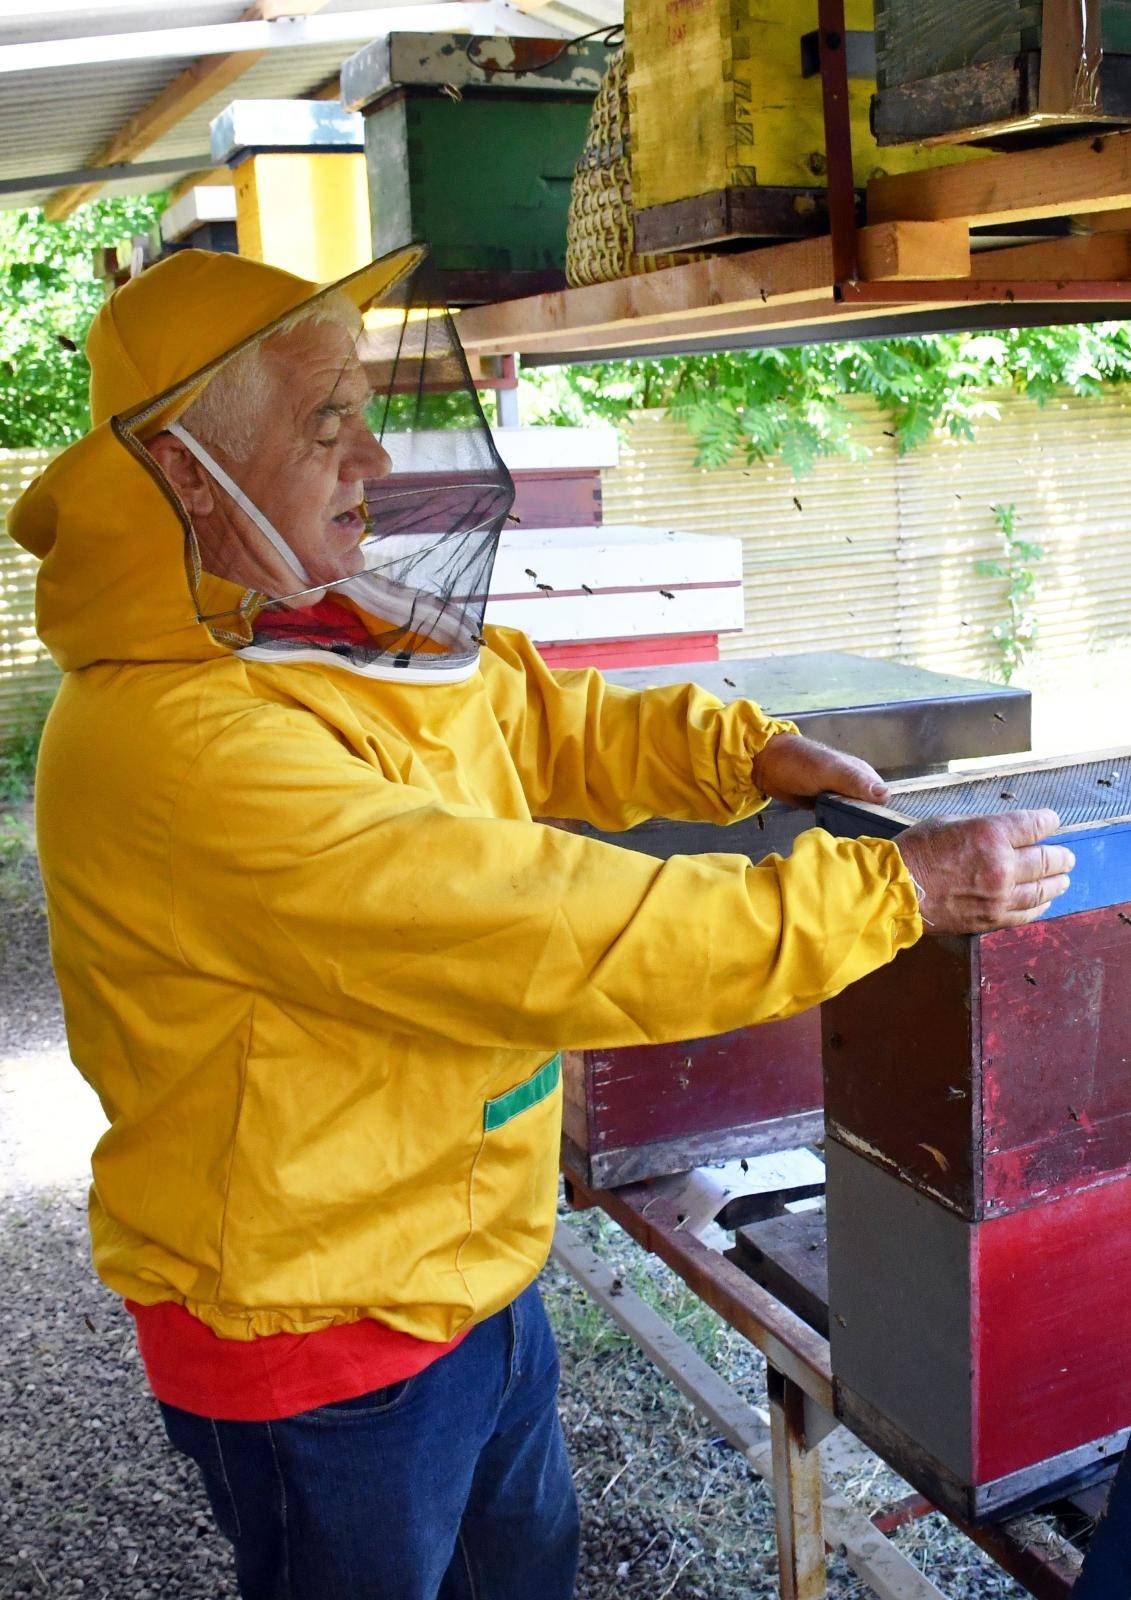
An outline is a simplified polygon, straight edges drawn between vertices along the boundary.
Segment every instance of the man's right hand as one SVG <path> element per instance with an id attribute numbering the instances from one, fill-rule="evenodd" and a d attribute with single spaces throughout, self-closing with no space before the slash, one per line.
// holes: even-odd
<path id="1" fill-rule="evenodd" d="M 925 822 L 907 830 L 895 841 L 911 875 L 924 892 L 921 910 L 927 934 L 974 934 L 1035 921 L 1053 900 L 1066 891 L 1076 858 L 1069 849 L 1040 842 L 1060 830 L 1060 817 L 1051 810 L 1010 812 L 983 818 Z"/>

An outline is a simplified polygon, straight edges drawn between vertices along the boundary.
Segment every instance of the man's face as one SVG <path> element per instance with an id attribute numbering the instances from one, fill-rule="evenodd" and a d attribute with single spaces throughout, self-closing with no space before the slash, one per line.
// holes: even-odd
<path id="1" fill-rule="evenodd" d="M 366 426 L 364 412 L 371 391 L 356 354 L 354 334 L 339 324 L 305 322 L 265 342 L 260 353 L 268 377 L 268 397 L 256 424 L 255 443 L 245 459 L 236 459 L 216 440 L 208 443 L 218 462 L 275 529 L 308 577 L 305 581 L 173 434 L 162 433 L 148 447 L 173 483 L 193 522 L 204 566 L 212 574 L 279 597 L 309 589 L 318 590 L 359 573 L 364 563 L 358 546 L 365 530 L 364 481 L 388 475 L 391 459 Z M 295 603 L 313 604 L 320 596 L 316 591 Z"/>
<path id="2" fill-rule="evenodd" d="M 364 532 L 364 481 L 388 474 L 391 459 L 366 426 L 364 411 L 371 391 L 355 351 L 355 340 L 346 328 L 330 323 L 304 323 L 266 342 L 261 353 L 271 380 L 271 393 L 256 446 L 246 460 L 231 465 L 232 476 L 285 539 L 313 584 L 324 585 L 358 573 L 364 565 L 358 546 Z"/>

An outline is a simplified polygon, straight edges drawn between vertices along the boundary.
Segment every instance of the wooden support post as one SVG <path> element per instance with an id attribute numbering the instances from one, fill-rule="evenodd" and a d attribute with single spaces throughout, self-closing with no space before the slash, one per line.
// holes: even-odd
<path id="1" fill-rule="evenodd" d="M 770 1366 L 767 1371 L 773 1450 L 773 1486 L 780 1567 L 779 1588 L 781 1600 L 824 1600 L 827 1590 L 819 1449 L 811 1448 L 805 1436 L 804 1392 Z"/>

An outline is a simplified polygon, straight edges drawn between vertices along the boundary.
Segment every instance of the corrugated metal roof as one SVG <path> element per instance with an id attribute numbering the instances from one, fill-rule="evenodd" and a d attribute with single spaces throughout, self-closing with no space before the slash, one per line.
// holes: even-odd
<path id="1" fill-rule="evenodd" d="M 127 120 L 141 111 L 193 60 L 189 58 L 116 62 L 0 75 L 0 180 L 31 178 L 82 169 Z M 8 3 L 0 11 L 0 46 L 43 41 L 235 22 L 244 15 L 249 0 L 195 0 L 183 6 L 171 0 L 119 0 L 115 3 L 59 6 L 45 0 L 43 4 Z M 196 109 L 136 158 L 140 161 L 182 161 L 201 156 L 201 168 L 210 166 L 208 124 L 233 98 L 293 98 L 312 94 L 336 77 L 343 60 L 369 36 L 363 33 L 355 42 L 271 50 L 232 85 Z M 623 20 L 623 0 L 555 0 L 536 13 L 549 34 L 578 35 Z M 30 185 L 26 190 L 0 196 L 0 206 L 10 208 L 43 203 L 56 185 Z M 108 182 L 103 192 L 110 194 L 157 188 L 165 181 L 157 174 Z M 379 0 L 329 0 L 322 14 L 371 11 Z"/>

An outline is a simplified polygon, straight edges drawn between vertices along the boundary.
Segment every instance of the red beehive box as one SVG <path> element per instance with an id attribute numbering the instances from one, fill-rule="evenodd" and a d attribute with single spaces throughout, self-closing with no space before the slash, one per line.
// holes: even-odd
<path id="1" fill-rule="evenodd" d="M 968 1519 L 992 1517 L 1049 1498 L 1053 1490 L 1100 1475 L 1127 1442 L 1131 1420 L 1131 1102 L 1131 904 L 1101 906 L 976 938 L 929 938 L 823 1007 L 831 1350 L 841 1417 L 938 1505 Z"/>

